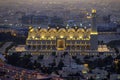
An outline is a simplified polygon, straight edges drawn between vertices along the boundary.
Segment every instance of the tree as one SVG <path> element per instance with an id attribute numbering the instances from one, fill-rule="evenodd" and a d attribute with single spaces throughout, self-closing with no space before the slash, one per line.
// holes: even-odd
<path id="1" fill-rule="evenodd" d="M 44 56 L 45 55 L 39 55 L 38 58 L 38 60 L 42 60 Z"/>
<path id="2" fill-rule="evenodd" d="M 68 53 L 69 52 L 64 52 L 63 56 L 65 57 Z"/>
<path id="3" fill-rule="evenodd" d="M 61 59 L 58 65 L 58 69 L 60 69 L 61 71 L 62 67 L 64 67 L 64 64 L 62 60 Z"/>
<path id="4" fill-rule="evenodd" d="M 117 53 L 118 54 L 119 53 L 119 49 L 118 48 L 114 48 L 116 54 Z"/>
<path id="5" fill-rule="evenodd" d="M 30 57 L 31 59 L 31 55 L 26 55 L 26 54 L 22 57 L 21 57 L 17 63 L 19 64 L 17 65 L 25 68 L 29 68 L 30 66 L 27 65 L 31 63 L 32 66 L 32 63 Z"/>
<path id="6" fill-rule="evenodd" d="M 14 53 L 11 55 L 7 55 L 6 57 L 8 65 L 9 64 L 13 64 L 11 65 L 17 66 L 19 64 L 17 63 L 20 59 L 20 56 L 22 56 L 18 53 Z"/>
<path id="7" fill-rule="evenodd" d="M 54 56 L 56 56 L 56 52 L 52 52 L 52 56 L 56 57 Z"/>
<path id="8" fill-rule="evenodd" d="M 119 54 L 116 58 L 116 59 L 120 59 L 120 55 Z"/>
<path id="9" fill-rule="evenodd" d="M 41 66 L 42 65 L 35 60 L 33 64 L 34 68 L 37 69 L 38 67 L 38 70 Z"/>
<path id="10" fill-rule="evenodd" d="M 90 59 L 91 56 L 86 55 L 84 58 L 85 59 Z"/>
<path id="11" fill-rule="evenodd" d="M 89 77 L 91 78 L 87 80 L 96 80 L 92 77 Z"/>
<path id="12" fill-rule="evenodd" d="M 77 64 L 81 64 L 83 63 L 79 60 L 81 59 L 75 59 L 75 61 Z"/>
<path id="13" fill-rule="evenodd" d="M 2 71 L 0 71 L 0 77 L 6 75 L 6 72 Z"/>
<path id="14" fill-rule="evenodd" d="M 55 58 L 52 63 L 48 64 L 52 67 L 54 67 L 56 65 Z"/>
<path id="15" fill-rule="evenodd" d="M 72 56 L 72 59 L 75 59 L 73 60 L 77 59 L 77 56 Z"/>
<path id="16" fill-rule="evenodd" d="M 120 74 L 120 62 L 117 62 L 119 63 L 115 63 L 113 66 L 113 69 L 115 73 Z"/>
<path id="17" fill-rule="evenodd" d="M 105 64 L 106 65 L 111 65 L 113 61 L 113 57 L 111 56 L 107 56 L 107 57 L 103 59 L 103 61 Z"/>

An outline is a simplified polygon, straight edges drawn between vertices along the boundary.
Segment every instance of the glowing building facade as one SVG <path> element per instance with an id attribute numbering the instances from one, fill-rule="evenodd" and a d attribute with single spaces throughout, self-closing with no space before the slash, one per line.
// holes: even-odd
<path id="1" fill-rule="evenodd" d="M 96 10 L 92 10 L 92 26 L 89 28 L 83 27 L 85 28 L 77 28 L 79 27 L 71 28 L 46 28 L 48 29 L 44 28 L 34 28 L 30 27 L 30 30 L 28 34 L 28 37 L 26 41 L 26 49 L 33 52 L 44 52 L 51 51 L 49 52 L 56 51 L 83 51 L 92 50 L 96 50 L 98 49 L 98 45 L 97 34 L 98 36 L 96 25 Z"/>

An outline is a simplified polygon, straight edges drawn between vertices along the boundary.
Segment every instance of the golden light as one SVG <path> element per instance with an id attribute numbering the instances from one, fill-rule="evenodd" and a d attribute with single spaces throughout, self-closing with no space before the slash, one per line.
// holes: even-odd
<path id="1" fill-rule="evenodd" d="M 64 38 L 65 37 L 61 35 L 60 38 Z"/>
<path id="2" fill-rule="evenodd" d="M 35 37 L 36 36 L 32 36 L 33 40 Z"/>
<path id="3" fill-rule="evenodd" d="M 98 35 L 98 33 L 96 32 L 91 32 L 92 35 Z"/>
<path id="4" fill-rule="evenodd" d="M 34 38 L 37 40 L 39 38 Z"/>
<path id="5" fill-rule="evenodd" d="M 91 16 L 87 16 L 87 19 L 91 19 L 92 17 Z"/>
<path id="6" fill-rule="evenodd" d="M 40 38 L 44 39 L 46 37 L 43 36 Z"/>
<path id="7" fill-rule="evenodd" d="M 52 39 L 55 37 L 51 36 Z"/>
<path id="8" fill-rule="evenodd" d="M 82 70 L 82 73 L 85 74 L 88 72 L 86 70 Z"/>
<path id="9" fill-rule="evenodd" d="M 82 39 L 82 36 L 79 36 L 80 39 Z"/>
<path id="10" fill-rule="evenodd" d="M 74 38 L 72 37 L 74 36 L 70 36 L 70 39 Z"/>
<path id="11" fill-rule="evenodd" d="M 96 13 L 96 9 L 92 9 L 92 13 Z"/>
<path id="12" fill-rule="evenodd" d="M 34 30 L 35 29 L 31 29 L 30 32 L 33 32 Z"/>
<path id="13" fill-rule="evenodd" d="M 88 67 L 88 64 L 84 64 L 84 67 Z"/>
<path id="14" fill-rule="evenodd" d="M 16 36 L 16 33 L 14 33 L 13 36 Z"/>

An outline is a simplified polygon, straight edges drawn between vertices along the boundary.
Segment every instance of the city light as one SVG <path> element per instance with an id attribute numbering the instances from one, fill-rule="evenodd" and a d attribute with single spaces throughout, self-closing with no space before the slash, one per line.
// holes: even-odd
<path id="1" fill-rule="evenodd" d="M 65 80 L 98 80 L 96 79 L 103 80 L 120 80 L 120 13 L 120 0 L 0 0 L 0 80 Z"/>
<path id="2" fill-rule="evenodd" d="M 65 37 L 61 35 L 60 38 L 64 38 Z"/>
<path id="3" fill-rule="evenodd" d="M 92 13 L 96 13 L 96 10 L 94 9 L 92 9 Z"/>
<path id="4" fill-rule="evenodd" d="M 96 32 L 91 32 L 91 35 L 98 35 L 98 33 Z"/>

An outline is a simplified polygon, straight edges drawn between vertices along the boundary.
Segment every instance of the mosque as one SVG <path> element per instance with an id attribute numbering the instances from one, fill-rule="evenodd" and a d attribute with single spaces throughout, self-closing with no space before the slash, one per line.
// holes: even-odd
<path id="1" fill-rule="evenodd" d="M 46 54 L 44 53 L 48 54 L 54 52 L 62 52 L 77 53 L 84 52 L 97 51 L 98 49 L 98 34 L 96 24 L 96 10 L 94 9 L 92 10 L 91 21 L 91 27 L 87 28 L 89 27 L 84 27 L 80 28 L 82 27 L 68 28 L 70 27 L 62 28 L 57 27 L 55 28 L 49 28 L 51 27 L 45 28 L 36 28 L 30 27 L 29 34 L 28 32 L 28 37 L 26 41 L 26 50 L 33 53 Z"/>

